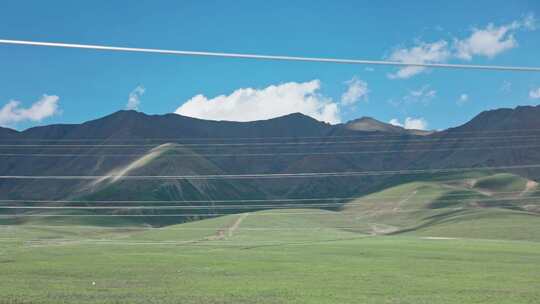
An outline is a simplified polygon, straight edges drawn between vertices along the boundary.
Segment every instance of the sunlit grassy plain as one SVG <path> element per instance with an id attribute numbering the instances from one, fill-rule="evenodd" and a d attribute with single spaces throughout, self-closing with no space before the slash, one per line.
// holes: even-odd
<path id="1" fill-rule="evenodd" d="M 260 211 L 226 216 L 156 229 L 148 229 L 140 226 L 108 227 L 70 224 L 66 225 L 36 219 L 25 224 L 0 226 L 0 303 L 540 303 L 540 219 L 537 214 L 519 209 L 521 205 L 539 204 L 532 199 L 537 188 L 521 193 L 527 183 L 516 176 L 498 175 L 459 182 L 413 182 L 401 185 L 351 201 L 339 210 L 297 209 Z M 510 203 L 517 208 L 501 208 Z"/>

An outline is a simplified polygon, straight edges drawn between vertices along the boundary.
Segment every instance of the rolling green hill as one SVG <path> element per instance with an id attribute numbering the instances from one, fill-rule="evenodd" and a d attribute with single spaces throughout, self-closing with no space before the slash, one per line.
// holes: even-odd
<path id="1" fill-rule="evenodd" d="M 133 234 L 134 238 L 158 241 L 170 240 L 183 241 L 204 241 L 209 239 L 215 241 L 243 240 L 247 242 L 259 240 L 269 242 L 337 239 L 370 235 L 389 235 L 402 234 L 441 237 L 497 239 L 539 241 L 540 215 L 536 210 L 540 204 L 536 184 L 519 176 L 510 174 L 485 174 L 469 174 L 460 179 L 454 173 L 446 179 L 439 176 L 432 181 L 425 180 L 405 183 L 347 201 L 343 204 L 334 201 L 322 206 L 328 210 L 320 209 L 320 202 L 314 202 L 312 208 L 294 209 L 294 201 L 277 209 L 268 206 L 263 210 L 238 210 L 235 214 L 164 227 L 146 232 Z M 32 224 L 119 226 L 141 228 L 154 218 L 159 219 L 158 226 L 166 224 L 169 217 L 164 220 L 160 217 L 96 217 L 57 217 L 31 218 L 25 223 Z M 135 211 L 140 215 L 151 215 L 157 212 L 189 215 L 205 212 L 210 216 L 212 209 L 202 208 L 193 210 Z M 174 219 L 180 221 L 192 221 L 198 219 L 187 216 Z M 297 202 L 308 208 L 310 203 Z M 116 188 L 113 183 L 104 189 Z M 79 210 L 70 213 L 81 214 Z M 213 212 L 223 212 L 218 208 Z M 494 191 L 502 188 L 506 191 Z M 87 214 L 100 215 L 96 212 Z M 134 211 L 124 211 L 130 214 Z"/>
<path id="2" fill-rule="evenodd" d="M 511 174 L 505 173 L 497 174 L 478 179 L 472 184 L 473 188 L 484 191 L 493 193 L 506 192 L 526 191 L 525 187 L 526 187 L 528 180 L 519 176 Z"/>
<path id="3" fill-rule="evenodd" d="M 540 214 L 530 211 L 540 204 L 539 198 L 534 195 L 536 184 L 521 177 L 510 174 L 495 174 L 471 179 L 471 174 L 465 178 L 456 180 L 453 174 L 449 180 L 439 179 L 432 182 L 412 182 L 390 188 L 349 202 L 343 206 L 342 212 L 356 215 L 358 219 L 373 223 L 374 234 L 378 229 L 382 233 L 400 234 L 404 233 L 438 237 L 483 238 L 517 240 L 540 240 L 537 231 L 540 231 Z"/>

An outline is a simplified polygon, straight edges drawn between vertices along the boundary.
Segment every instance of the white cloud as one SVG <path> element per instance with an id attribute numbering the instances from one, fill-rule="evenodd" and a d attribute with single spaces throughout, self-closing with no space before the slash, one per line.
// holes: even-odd
<path id="1" fill-rule="evenodd" d="M 341 103 L 344 105 L 351 105 L 355 103 L 360 100 L 367 101 L 369 91 L 367 82 L 354 77 L 346 83 L 348 87 L 345 93 L 341 97 Z"/>
<path id="2" fill-rule="evenodd" d="M 483 56 L 492 58 L 501 53 L 511 49 L 517 47 L 518 43 L 515 37 L 517 31 L 537 29 L 537 22 L 534 14 L 530 13 L 519 20 L 514 21 L 508 24 L 498 26 L 492 23 L 488 24 L 485 28 L 473 28 L 471 33 L 468 37 L 461 39 L 455 38 L 451 48 L 449 41 L 443 39 L 430 43 L 420 41 L 410 48 L 399 48 L 393 51 L 387 59 L 392 61 L 418 63 L 443 63 L 453 58 L 465 60 L 470 60 L 475 56 Z M 387 76 L 392 79 L 406 79 L 425 71 L 426 67 L 407 66 L 398 69 L 398 71 Z"/>
<path id="3" fill-rule="evenodd" d="M 272 85 L 262 89 L 246 88 L 237 89 L 229 95 L 222 95 L 210 98 L 200 94 L 193 97 L 176 109 L 175 113 L 196 118 L 216 120 L 249 121 L 267 119 L 292 113 L 299 112 L 325 122 L 340 123 L 339 106 L 331 98 L 321 95 L 319 91 L 321 84 L 319 80 L 314 80 L 302 83 L 290 82 L 277 85 Z"/>
<path id="4" fill-rule="evenodd" d="M 390 120 L 389 123 L 396 126 L 402 127 L 406 129 L 425 130 L 427 129 L 428 125 L 427 121 L 423 118 L 417 118 L 407 117 L 404 122 L 404 123 L 399 122 L 399 120 L 394 118 L 395 119 Z"/>
<path id="5" fill-rule="evenodd" d="M 400 123 L 398 119 L 394 118 L 395 119 L 392 119 L 388 122 L 392 125 L 396 126 L 403 127 L 403 125 L 404 124 Z"/>
<path id="6" fill-rule="evenodd" d="M 438 63 L 446 61 L 450 57 L 450 53 L 447 42 L 443 40 L 441 40 L 431 43 L 419 42 L 418 45 L 408 49 L 406 48 L 397 49 L 387 58 L 392 61 L 414 63 Z M 424 71 L 427 68 L 415 66 L 408 66 L 401 68 L 395 73 L 387 75 L 392 79 L 402 79 L 409 78 Z"/>
<path id="7" fill-rule="evenodd" d="M 529 97 L 532 99 L 540 99 L 540 86 L 539 88 L 531 90 L 529 93 Z"/>
<path id="8" fill-rule="evenodd" d="M 405 121 L 404 127 L 407 129 L 424 130 L 426 130 L 428 125 L 427 121 L 425 119 L 421 118 L 413 118 L 407 117 Z"/>
<path id="9" fill-rule="evenodd" d="M 46 118 L 59 113 L 59 97 L 54 95 L 43 95 L 40 99 L 27 108 L 21 107 L 21 103 L 19 101 L 11 100 L 0 109 L 0 126 L 9 126 L 21 122 L 26 121 L 39 122 Z"/>
<path id="10" fill-rule="evenodd" d="M 462 105 L 464 105 L 469 99 L 469 95 L 467 94 L 461 94 L 458 99 L 456 103 L 461 106 Z"/>
<path id="11" fill-rule="evenodd" d="M 492 58 L 499 54 L 518 46 L 518 43 L 515 37 L 515 32 L 518 30 L 532 30 L 536 29 L 536 20 L 533 14 L 529 14 L 522 19 L 505 25 L 497 26 L 492 23 L 488 24 L 484 29 L 477 28 L 473 28 L 472 33 L 470 36 L 462 40 L 455 39 L 454 46 L 456 50 L 455 57 L 466 60 L 471 60 L 474 55 L 483 56 L 490 58 Z"/>
<path id="12" fill-rule="evenodd" d="M 497 27 L 490 23 L 485 29 L 474 29 L 471 36 L 463 40 L 455 40 L 456 55 L 458 58 L 466 60 L 471 60 L 474 55 L 479 55 L 491 58 L 507 50 L 514 48 L 518 45 L 513 33 L 511 32 L 511 28 L 507 26 L 503 26 Z"/>
<path id="13" fill-rule="evenodd" d="M 128 101 L 125 108 L 128 110 L 138 110 L 138 108 L 140 104 L 140 99 L 145 92 L 145 88 L 143 86 L 139 85 L 136 88 L 131 91 L 128 97 Z"/>

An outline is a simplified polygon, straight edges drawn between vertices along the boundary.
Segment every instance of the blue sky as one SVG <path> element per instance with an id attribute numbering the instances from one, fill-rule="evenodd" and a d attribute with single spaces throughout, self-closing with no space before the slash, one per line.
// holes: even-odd
<path id="1" fill-rule="evenodd" d="M 293 62 L 279 62 L 119 53 L 38 47 L 0 45 L 0 124 L 19 129 L 50 123 L 76 123 L 102 116 L 126 107 L 131 92 L 131 105 L 146 113 L 157 114 L 175 112 L 206 118 L 243 120 L 256 119 L 293 111 L 300 111 L 332 122 L 345 121 L 363 116 L 371 116 L 386 122 L 404 123 L 409 117 L 409 127 L 446 128 L 465 122 L 485 109 L 540 104 L 540 73 L 521 73 L 451 70 L 400 71 L 396 68 Z M 454 1 L 439 5 L 431 1 L 389 1 L 385 4 L 368 1 L 52 1 L 22 1 L 3 3 L 0 8 L 0 39 L 12 39 L 189 50 L 368 59 L 418 60 L 428 62 L 540 66 L 540 29 L 537 25 L 540 14 L 540 2 L 536 1 Z"/>

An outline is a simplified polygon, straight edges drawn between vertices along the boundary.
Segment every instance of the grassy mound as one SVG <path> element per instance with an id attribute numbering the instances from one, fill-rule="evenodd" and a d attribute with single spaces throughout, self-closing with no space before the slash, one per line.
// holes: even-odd
<path id="1" fill-rule="evenodd" d="M 505 173 L 497 174 L 485 177 L 479 179 L 475 182 L 473 187 L 476 189 L 490 192 L 494 193 L 507 192 L 517 192 L 524 191 L 528 180 L 522 177 L 513 174 Z"/>

